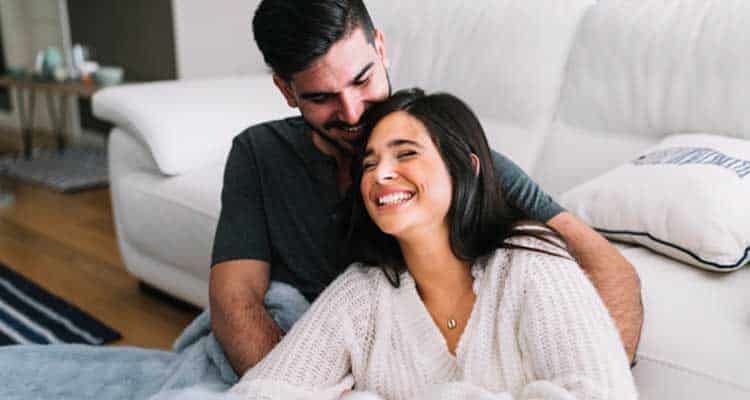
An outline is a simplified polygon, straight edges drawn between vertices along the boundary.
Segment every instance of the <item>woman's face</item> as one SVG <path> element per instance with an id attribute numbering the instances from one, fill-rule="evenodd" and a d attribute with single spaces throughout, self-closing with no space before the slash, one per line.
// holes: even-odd
<path id="1" fill-rule="evenodd" d="M 368 213 L 377 226 L 384 232 L 401 239 L 411 237 L 440 234 L 442 230 L 447 233 L 447 215 L 452 199 L 452 188 L 451 177 L 443 160 L 424 125 L 417 119 L 406 112 L 398 111 L 388 115 L 376 125 L 368 141 L 363 162 L 363 173 L 360 190 Z M 425 236 L 435 238 L 439 236 Z"/>

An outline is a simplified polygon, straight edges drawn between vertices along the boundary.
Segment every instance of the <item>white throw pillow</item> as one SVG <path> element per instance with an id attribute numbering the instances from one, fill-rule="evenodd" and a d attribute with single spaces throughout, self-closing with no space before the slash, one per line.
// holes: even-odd
<path id="1" fill-rule="evenodd" d="M 750 141 L 708 134 L 683 134 L 668 137 L 656 146 L 638 155 L 631 161 L 607 173 L 570 190 L 561 197 L 561 204 L 610 239 L 640 244 L 658 252 L 701 268 L 716 271 L 734 271 L 750 261 Z"/>

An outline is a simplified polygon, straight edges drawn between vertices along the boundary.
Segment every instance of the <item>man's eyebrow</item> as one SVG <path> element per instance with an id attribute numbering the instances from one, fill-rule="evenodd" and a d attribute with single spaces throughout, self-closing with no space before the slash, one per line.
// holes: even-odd
<path id="1" fill-rule="evenodd" d="M 371 62 L 365 66 L 354 78 L 351 82 L 359 82 L 361 79 L 375 64 L 374 62 Z"/>
<path id="2" fill-rule="evenodd" d="M 300 97 L 306 100 L 309 100 L 313 98 L 330 96 L 336 94 L 335 92 L 308 92 L 300 94 Z M 352 80 L 353 83 L 357 83 L 375 64 L 373 61 L 364 67 Z"/>
<path id="3" fill-rule="evenodd" d="M 387 143 L 386 148 L 392 148 L 397 147 L 405 145 L 412 145 L 421 149 L 421 148 L 425 147 L 419 143 L 415 141 L 407 139 L 394 139 Z M 364 152 L 363 159 L 368 157 L 374 153 L 373 149 L 368 147 Z"/>
<path id="4" fill-rule="evenodd" d="M 333 92 L 308 92 L 300 94 L 300 97 L 306 100 L 309 100 L 313 98 L 322 97 L 326 97 L 330 96 L 334 94 Z"/>

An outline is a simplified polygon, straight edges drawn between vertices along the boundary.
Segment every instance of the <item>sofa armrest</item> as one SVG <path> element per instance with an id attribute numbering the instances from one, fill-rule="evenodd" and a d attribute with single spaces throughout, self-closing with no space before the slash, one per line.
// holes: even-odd
<path id="1" fill-rule="evenodd" d="M 201 80 L 171 81 L 125 85 L 107 88 L 97 92 L 93 99 L 93 112 L 97 117 L 111 122 L 136 136 L 150 151 L 160 171 L 167 175 L 178 175 L 226 157 L 234 137 L 250 125 L 294 114 L 274 85 L 269 74 L 257 75 Z"/>

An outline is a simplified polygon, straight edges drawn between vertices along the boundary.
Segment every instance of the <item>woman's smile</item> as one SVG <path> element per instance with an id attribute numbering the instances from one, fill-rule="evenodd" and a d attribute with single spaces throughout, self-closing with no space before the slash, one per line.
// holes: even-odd
<path id="1" fill-rule="evenodd" d="M 415 197 L 415 193 L 413 191 L 403 190 L 395 190 L 391 189 L 389 190 L 384 190 L 374 195 L 372 201 L 374 201 L 378 210 L 389 210 L 404 207 Z"/>

